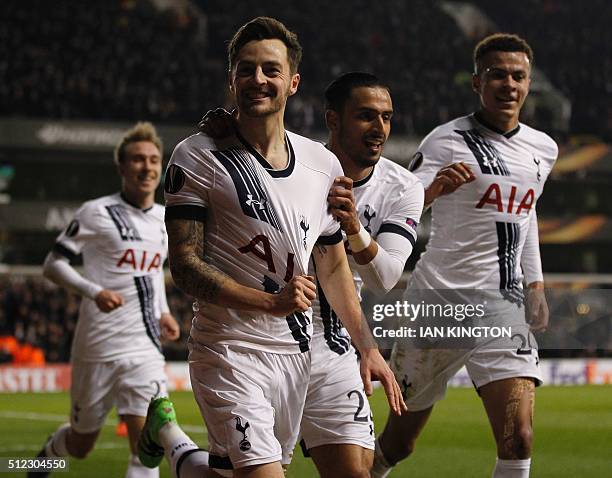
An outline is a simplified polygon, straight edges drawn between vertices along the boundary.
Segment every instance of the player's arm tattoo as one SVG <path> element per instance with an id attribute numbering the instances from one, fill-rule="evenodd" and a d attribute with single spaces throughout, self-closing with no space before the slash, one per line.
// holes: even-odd
<path id="1" fill-rule="evenodd" d="M 186 293 L 205 302 L 216 303 L 221 287 L 229 278 L 228 276 L 206 263 L 204 259 L 204 225 L 201 221 L 176 219 L 168 221 L 167 228 L 169 239 L 169 263 L 172 276 L 178 287 Z"/>
<path id="2" fill-rule="evenodd" d="M 316 249 L 319 254 L 323 255 L 327 254 L 327 248 L 325 245 L 316 243 L 315 246 Z"/>

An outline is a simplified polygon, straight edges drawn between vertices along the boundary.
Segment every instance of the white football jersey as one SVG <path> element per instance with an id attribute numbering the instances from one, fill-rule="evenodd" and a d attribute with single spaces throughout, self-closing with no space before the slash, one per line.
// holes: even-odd
<path id="1" fill-rule="evenodd" d="M 459 187 L 454 193 L 437 198 L 432 205 L 431 235 L 426 250 L 418 262 L 411 280 L 411 286 L 418 289 L 441 288 L 515 290 L 521 289 L 523 276 L 520 262 L 529 227 L 538 228 L 534 209 L 558 154 L 558 146 L 548 135 L 523 124 L 504 135 L 484 125 L 473 114 L 452 121 L 436 128 L 424 139 L 415 154 L 409 169 L 428 187 L 440 169 L 452 163 L 465 162 L 472 170 L 477 180 Z"/>
<path id="2" fill-rule="evenodd" d="M 407 239 L 414 247 L 417 237 L 417 227 L 421 216 L 423 201 L 423 188 L 417 177 L 402 167 L 382 156 L 369 176 L 353 183 L 353 191 L 360 220 L 364 227 L 375 240 L 382 234 L 397 234 Z M 322 342 L 339 355 L 349 350 L 350 338 L 336 314 L 331 308 L 323 292 L 322 287 L 318 287 L 318 295 L 313 305 L 314 339 L 317 343 L 312 347 L 315 351 Z M 356 269 L 354 260 L 343 231 L 343 237 L 358 296 L 362 290 L 363 281 Z"/>
<path id="3" fill-rule="evenodd" d="M 165 182 L 166 200 L 166 219 L 192 219 L 205 221 L 204 260 L 243 285 L 272 293 L 278 292 L 293 276 L 307 273 L 310 254 L 317 241 L 329 244 L 341 242 L 339 225 L 327 211 L 327 196 L 335 177 L 343 173 L 337 158 L 320 144 L 287 131 L 286 142 L 289 152 L 289 160 L 286 169 L 276 170 L 241 137 L 233 137 L 216 141 L 201 133 L 188 137 L 176 147 L 169 164 Z M 191 329 L 191 339 L 204 344 L 229 344 L 276 353 L 295 353 L 309 350 L 312 333 L 311 313 L 295 313 L 285 317 L 275 317 L 267 314 L 230 309 L 203 302 L 196 305 L 197 313 Z"/>
<path id="4" fill-rule="evenodd" d="M 160 294 L 165 294 L 163 265 L 167 255 L 167 237 L 163 218 L 164 208 L 156 203 L 150 208 L 142 210 L 128 203 L 118 193 L 86 202 L 78 209 L 73 220 L 64 232 L 60 234 L 53 250 L 71 260 L 82 253 L 83 259 L 83 276 L 104 288 L 121 294 L 125 300 L 123 305 L 108 313 L 101 312 L 92 299 L 82 297 L 80 311 L 72 346 L 72 358 L 88 361 L 112 361 L 119 358 L 148 355 L 161 356 L 159 320 L 165 300 Z"/>

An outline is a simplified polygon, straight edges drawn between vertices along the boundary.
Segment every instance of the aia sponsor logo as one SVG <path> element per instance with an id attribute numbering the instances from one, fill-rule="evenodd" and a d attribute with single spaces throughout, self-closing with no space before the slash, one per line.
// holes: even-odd
<path id="1" fill-rule="evenodd" d="M 518 188 L 514 185 L 503 187 L 496 183 L 492 183 L 483 195 L 475 207 L 481 209 L 488 205 L 492 205 L 501 213 L 506 212 L 506 213 L 519 215 L 524 212 L 528 214 L 534 204 L 535 198 L 535 194 L 534 190 L 530 188 L 520 199 L 517 195 Z"/>
<path id="2" fill-rule="evenodd" d="M 145 250 L 135 250 L 130 248 L 125 251 L 119 260 L 116 265 L 118 268 L 127 267 L 137 271 L 151 272 L 153 270 L 159 271 L 162 264 L 160 253 L 151 253 Z"/>

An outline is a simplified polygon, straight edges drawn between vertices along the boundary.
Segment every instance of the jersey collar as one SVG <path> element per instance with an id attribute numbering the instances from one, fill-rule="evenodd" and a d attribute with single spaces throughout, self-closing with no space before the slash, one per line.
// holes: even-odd
<path id="1" fill-rule="evenodd" d="M 285 132 L 285 143 L 287 146 L 289 156 L 287 166 L 281 170 L 274 169 L 272 165 L 236 130 L 236 136 L 249 152 L 273 178 L 281 178 L 290 176 L 294 169 L 295 165 L 295 154 L 291 143 L 287 134 Z"/>
<path id="2" fill-rule="evenodd" d="M 128 200 L 127 198 L 121 190 L 120 195 L 121 199 L 126 203 L 131 206 L 145 213 L 153 209 L 153 205 L 147 208 L 142 209 L 137 205 Z"/>
<path id="3" fill-rule="evenodd" d="M 375 171 L 376 166 L 375 164 L 372 168 L 371 172 L 364 178 L 353 182 L 353 188 L 362 186 L 366 184 L 373 176 Z"/>
<path id="4" fill-rule="evenodd" d="M 513 129 L 509 131 L 505 132 L 500 130 L 494 126 L 490 124 L 483 119 L 479 112 L 474 112 L 472 116 L 476 122 L 488 129 L 498 134 L 503 136 L 507 139 L 509 139 L 518 133 L 520 129 L 520 124 Z"/>

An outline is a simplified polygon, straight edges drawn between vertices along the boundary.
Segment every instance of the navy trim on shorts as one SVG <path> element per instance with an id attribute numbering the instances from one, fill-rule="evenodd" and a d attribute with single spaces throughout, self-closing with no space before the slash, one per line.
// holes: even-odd
<path id="1" fill-rule="evenodd" d="M 217 455 L 209 454 L 209 467 L 214 469 L 229 470 L 233 470 L 234 468 L 232 462 L 228 456 L 224 457 Z"/>
<path id="2" fill-rule="evenodd" d="M 301 449 L 304 457 L 306 458 L 310 458 L 311 456 L 309 452 L 309 450 L 306 444 L 304 439 L 302 438 L 299 443 Z"/>

